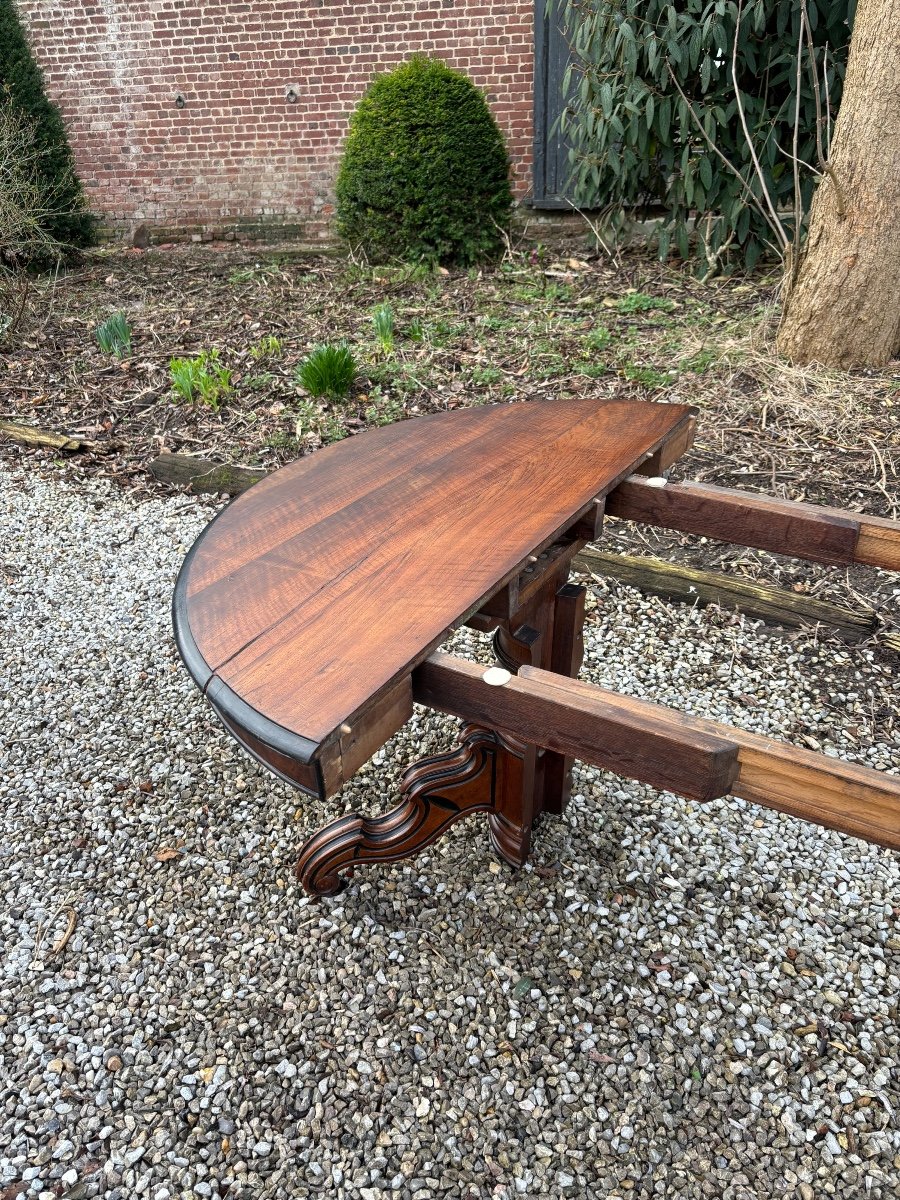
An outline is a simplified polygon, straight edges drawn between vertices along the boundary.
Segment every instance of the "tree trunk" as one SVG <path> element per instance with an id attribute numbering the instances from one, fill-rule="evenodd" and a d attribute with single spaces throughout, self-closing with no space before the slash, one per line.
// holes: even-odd
<path id="1" fill-rule="evenodd" d="M 859 0 L 842 98 L 829 159 L 830 170 L 820 181 L 812 204 L 806 245 L 794 285 L 787 297 L 776 342 L 779 352 L 797 363 L 819 362 L 832 367 L 882 366 L 900 350 L 900 0 Z"/>

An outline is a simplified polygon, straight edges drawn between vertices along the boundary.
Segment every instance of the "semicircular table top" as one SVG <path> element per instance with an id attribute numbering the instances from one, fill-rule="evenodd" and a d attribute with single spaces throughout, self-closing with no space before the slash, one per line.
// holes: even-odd
<path id="1" fill-rule="evenodd" d="M 356 435 L 280 469 L 229 504 L 201 534 L 184 563 L 176 586 L 173 614 L 177 644 L 190 673 L 222 717 L 299 762 L 309 762 L 376 698 L 407 674 L 538 553 L 576 524 L 594 503 L 689 423 L 693 410 L 683 405 L 577 399 L 536 401 L 472 408 L 411 419 Z"/>

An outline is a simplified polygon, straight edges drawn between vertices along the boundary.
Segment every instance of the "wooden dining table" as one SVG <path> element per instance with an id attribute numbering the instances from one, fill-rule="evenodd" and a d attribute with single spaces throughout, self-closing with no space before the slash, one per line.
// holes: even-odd
<path id="1" fill-rule="evenodd" d="M 568 801 L 573 755 L 703 802 L 732 793 L 900 848 L 900 783 L 875 772 L 607 692 L 575 679 L 581 665 L 585 589 L 568 579 L 572 560 L 584 545 L 601 537 L 604 512 L 836 564 L 859 562 L 900 570 L 900 525 L 891 521 L 697 484 L 667 485 L 665 473 L 693 442 L 696 415 L 689 406 L 624 399 L 558 399 L 484 406 L 429 415 L 361 433 L 281 468 L 230 503 L 198 537 L 179 573 L 172 607 L 176 641 L 189 672 L 223 723 L 246 750 L 315 803 L 333 795 L 411 716 L 415 700 L 465 720 L 457 745 L 412 764 L 402 778 L 398 805 L 379 817 L 344 816 L 327 824 L 302 847 L 296 868 L 305 890 L 320 897 L 342 889 L 347 870 L 364 863 L 391 862 L 415 854 L 462 816 L 484 812 L 497 853 L 516 866 L 527 861 L 535 820 L 544 813 L 562 813 Z M 435 653 L 462 624 L 490 634 L 496 665 L 488 670 Z"/>
<path id="2" fill-rule="evenodd" d="M 586 542 L 600 535 L 605 494 L 633 472 L 660 474 L 691 444 L 694 412 L 686 406 L 622 400 L 569 399 L 493 405 L 431 415 L 360 433 L 282 468 L 231 502 L 200 536 L 185 560 L 175 590 L 173 613 L 176 641 L 188 670 L 223 723 L 252 755 L 314 799 L 333 795 L 412 714 L 412 671 L 457 628 L 466 623 L 493 632 L 498 661 L 513 669 L 526 662 L 573 675 L 580 665 L 583 589 L 567 584 L 570 561 Z M 544 754 L 536 778 L 536 811 L 560 811 L 565 803 L 569 762 Z"/>

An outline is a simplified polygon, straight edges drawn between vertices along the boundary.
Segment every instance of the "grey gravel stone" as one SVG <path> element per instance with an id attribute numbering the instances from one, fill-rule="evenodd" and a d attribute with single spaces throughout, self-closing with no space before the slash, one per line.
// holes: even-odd
<path id="1" fill-rule="evenodd" d="M 697 804 L 578 765 L 568 813 L 539 824 L 531 865 L 516 873 L 494 860 L 482 819 L 469 819 L 410 863 L 359 870 L 342 896 L 319 906 L 300 893 L 291 868 L 302 839 L 341 812 L 387 810 L 408 763 L 453 744 L 456 723 L 421 709 L 336 798 L 316 806 L 256 766 L 221 729 L 177 659 L 168 623 L 172 585 L 185 552 L 215 508 L 183 497 L 138 503 L 102 482 L 64 480 L 50 467 L 0 473 L 0 829 L 0 1191 L 23 1180 L 37 1200 L 53 1200 L 76 1171 L 72 1200 L 229 1196 L 229 1200 L 380 1199 L 386 1195 L 498 1200 L 543 1196 L 755 1200 L 760 1195 L 885 1200 L 900 1193 L 900 1030 L 900 868 L 897 855 L 739 801 Z M 585 679 L 895 772 L 900 770 L 897 672 L 877 651 L 805 633 L 784 636 L 723 612 L 675 606 L 602 581 L 590 581 Z M 463 630 L 451 643 L 455 652 L 488 661 L 486 640 Z"/>

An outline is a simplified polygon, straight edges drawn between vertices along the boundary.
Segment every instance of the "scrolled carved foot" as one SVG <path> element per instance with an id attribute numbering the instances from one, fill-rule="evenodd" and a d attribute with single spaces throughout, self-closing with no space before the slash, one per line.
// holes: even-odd
<path id="1" fill-rule="evenodd" d="M 340 818 L 310 838 L 301 851 L 295 872 L 306 892 L 317 897 L 336 895 L 346 884 L 340 872 L 355 865 L 396 861 L 413 855 L 430 845 L 458 819 L 475 812 L 492 813 L 491 834 L 499 853 L 518 866 L 524 861 L 522 829 L 525 833 L 524 856 L 528 854 L 527 835 L 530 828 L 530 793 L 523 775 L 523 756 L 534 751 L 500 734 L 472 725 L 462 730 L 460 746 L 450 752 L 430 757 L 410 768 L 403 777 L 400 803 L 388 813 L 372 819 L 351 815 Z"/>
<path id="2" fill-rule="evenodd" d="M 345 858 L 365 835 L 366 820 L 358 815 L 352 814 L 334 822 L 317 833 L 305 843 L 296 867 L 296 874 L 307 893 L 316 897 L 335 896 L 345 889 L 348 881 L 337 873 L 337 869 L 353 859 Z"/>

